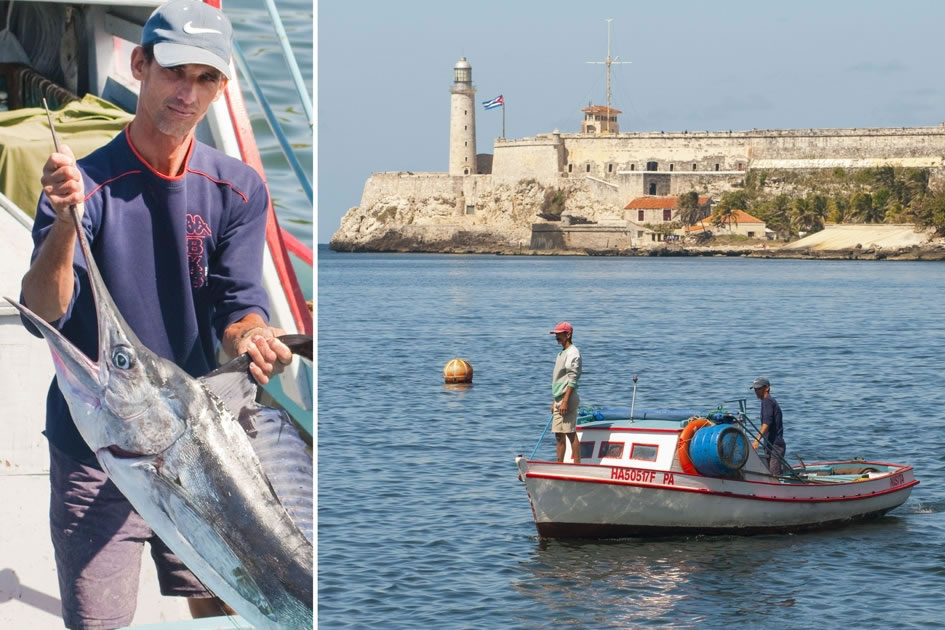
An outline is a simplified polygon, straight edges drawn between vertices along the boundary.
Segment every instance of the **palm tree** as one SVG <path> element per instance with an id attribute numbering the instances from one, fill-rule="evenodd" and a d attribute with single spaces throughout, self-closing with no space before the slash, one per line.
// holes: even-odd
<path id="1" fill-rule="evenodd" d="M 933 191 L 928 191 L 927 193 L 915 199 L 911 205 L 911 209 L 915 216 L 917 226 L 927 228 L 934 228 L 936 235 L 941 236 L 945 236 L 945 195 L 940 194 Z"/>
<path id="2" fill-rule="evenodd" d="M 716 208 L 712 216 L 712 221 L 715 226 L 720 228 L 727 224 L 730 230 L 737 227 L 737 220 L 739 209 L 733 206 L 720 204 Z"/>
<path id="3" fill-rule="evenodd" d="M 827 212 L 827 219 L 835 223 L 842 224 L 851 218 L 849 203 L 847 198 L 841 196 L 837 196 L 828 201 Z"/>
<path id="4" fill-rule="evenodd" d="M 856 192 L 851 196 L 850 205 L 853 216 L 860 222 L 867 223 L 878 223 L 883 221 L 884 217 L 884 210 L 874 206 L 872 197 L 870 193 Z"/>
<path id="5" fill-rule="evenodd" d="M 811 196 L 810 200 L 813 213 L 819 220 L 822 230 L 822 225 L 827 213 L 827 206 L 828 202 L 826 196 L 816 193 Z"/>
<path id="6" fill-rule="evenodd" d="M 796 232 L 804 232 L 809 233 L 818 231 L 823 229 L 823 218 L 826 207 L 826 199 L 820 195 L 814 195 L 810 198 L 800 198 L 795 200 L 793 206 L 791 213 L 791 224 Z"/>
<path id="7" fill-rule="evenodd" d="M 790 198 L 784 194 L 780 194 L 768 203 L 764 218 L 768 227 L 776 232 L 779 238 L 785 239 L 793 235 L 789 214 L 791 207 Z"/>
<path id="8" fill-rule="evenodd" d="M 793 231 L 798 233 L 803 232 L 808 233 L 807 225 L 810 219 L 811 206 L 806 198 L 799 198 L 794 200 L 790 212 L 790 223 Z"/>
<path id="9" fill-rule="evenodd" d="M 679 210 L 678 218 L 684 225 L 689 226 L 695 225 L 700 219 L 704 218 L 702 208 L 699 203 L 699 194 L 695 191 L 690 191 L 679 196 L 677 206 Z"/>

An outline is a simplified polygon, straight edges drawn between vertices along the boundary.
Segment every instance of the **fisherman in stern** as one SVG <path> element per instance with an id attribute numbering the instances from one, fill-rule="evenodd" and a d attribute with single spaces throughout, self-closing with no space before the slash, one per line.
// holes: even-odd
<path id="1" fill-rule="evenodd" d="M 32 263 L 23 280 L 21 302 L 55 327 L 89 356 L 98 356 L 95 311 L 84 261 L 75 254 L 77 239 L 69 207 L 75 204 L 100 272 L 120 312 L 144 345 L 197 378 L 215 369 L 217 343 L 231 358 L 247 351 L 252 359 L 251 374 L 262 385 L 292 359 L 290 350 L 275 338 L 284 332 L 268 325 L 269 305 L 261 280 L 268 193 L 262 178 L 250 167 L 196 140 L 194 130 L 212 103 L 221 96 L 231 76 L 231 24 L 221 11 L 196 0 L 173 0 L 157 8 L 143 27 L 142 39 L 131 55 L 131 73 L 141 84 L 135 119 L 110 143 L 77 162 L 68 146 L 50 155 L 45 165 L 35 223 Z M 160 540 L 105 475 L 77 430 L 55 380 L 47 397 L 46 435 L 50 442 L 51 526 L 65 627 L 75 629 L 129 626 L 134 616 L 141 554 L 145 541 L 150 542 L 163 595 L 188 597 L 193 617 L 219 616 L 224 608 Z"/>
<path id="2" fill-rule="evenodd" d="M 751 388 L 761 403 L 761 411 L 760 415 L 761 429 L 753 442 L 752 447 L 757 450 L 760 442 L 764 439 L 768 458 L 768 465 L 769 473 L 773 476 L 779 476 L 782 471 L 782 463 L 786 449 L 786 444 L 783 438 L 782 410 L 774 397 L 770 395 L 770 381 L 764 377 L 754 379 Z"/>

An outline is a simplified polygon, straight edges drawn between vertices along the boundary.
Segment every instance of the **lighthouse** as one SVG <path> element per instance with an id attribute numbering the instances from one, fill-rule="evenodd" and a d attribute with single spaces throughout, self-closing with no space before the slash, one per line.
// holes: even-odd
<path id="1" fill-rule="evenodd" d="M 464 56 L 454 66 L 454 82 L 450 89 L 451 97 L 450 130 L 449 175 L 469 175 L 476 174 L 475 115 L 475 89 L 472 83 L 472 76 L 471 66 Z"/>

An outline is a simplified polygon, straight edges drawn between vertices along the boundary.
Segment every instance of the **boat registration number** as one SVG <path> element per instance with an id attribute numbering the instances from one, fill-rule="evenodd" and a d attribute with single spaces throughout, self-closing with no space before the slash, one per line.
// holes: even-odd
<path id="1" fill-rule="evenodd" d="M 890 477 L 890 487 L 892 488 L 897 487 L 903 485 L 905 481 L 903 473 L 899 473 Z"/>
<path id="2" fill-rule="evenodd" d="M 658 474 L 656 471 L 619 467 L 612 467 L 610 479 L 646 483 L 658 483 L 656 480 Z M 674 478 L 673 473 L 662 472 L 662 482 L 659 482 L 663 485 L 674 485 Z"/>

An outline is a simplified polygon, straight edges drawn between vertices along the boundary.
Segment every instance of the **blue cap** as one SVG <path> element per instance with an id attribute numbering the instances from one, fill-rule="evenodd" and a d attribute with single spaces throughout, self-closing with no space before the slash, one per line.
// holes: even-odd
<path id="1" fill-rule="evenodd" d="M 144 26 L 141 45 L 153 45 L 154 58 L 163 67 L 171 67 L 188 64 L 201 64 L 210 66 L 222 72 L 227 78 L 231 78 L 230 66 L 232 27 L 228 18 L 218 9 L 197 0 L 172 0 L 156 8 Z"/>
<path id="2" fill-rule="evenodd" d="M 765 387 L 769 387 L 770 384 L 767 378 L 763 377 L 757 377 L 753 382 L 750 389 L 759 389 Z"/>

